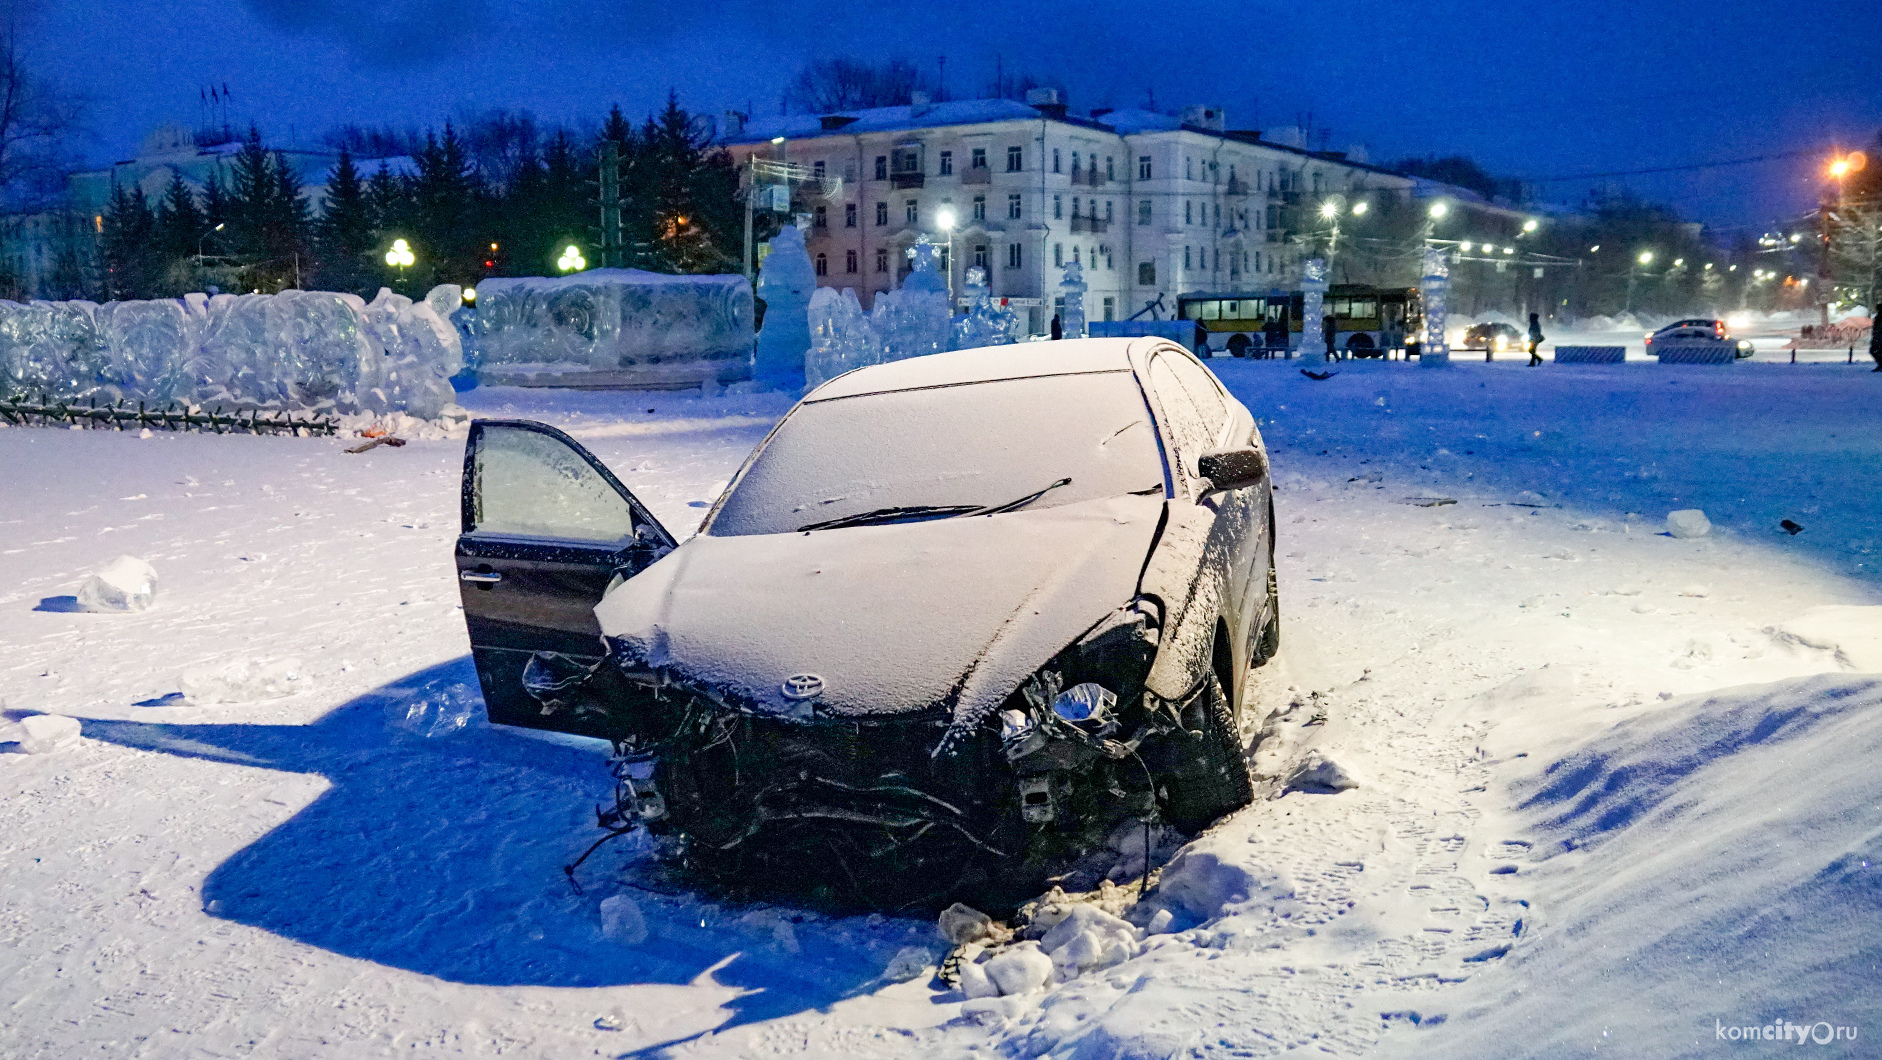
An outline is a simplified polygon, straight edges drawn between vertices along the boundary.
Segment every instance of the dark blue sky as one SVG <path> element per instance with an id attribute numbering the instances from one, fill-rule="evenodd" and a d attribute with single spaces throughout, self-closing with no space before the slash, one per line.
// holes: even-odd
<path id="1" fill-rule="evenodd" d="M 434 124 L 467 108 L 525 107 L 544 119 L 598 118 L 612 102 L 643 115 L 675 87 L 689 108 L 710 113 L 748 103 L 775 113 L 781 86 L 807 56 L 903 54 L 931 70 L 945 53 L 950 95 L 968 95 L 991 81 L 996 61 L 1068 84 L 1074 109 L 1111 105 L 1225 103 L 1234 127 L 1272 128 L 1301 122 L 1330 130 L 1329 147 L 1366 143 L 1374 161 L 1416 153 L 1468 153 L 1499 174 L 1541 177 L 1725 160 L 1872 140 L 1882 125 L 1882 0 L 1824 0 L 1808 5 L 1759 0 L 1474 3 L 1457 0 L 1356 0 L 1342 4 L 1077 2 L 901 4 L 869 0 L 785 4 L 730 0 L 663 3 L 560 0 L 46 0 L 40 53 L 54 71 L 95 99 L 96 157 L 125 157 L 156 123 L 197 119 L 199 84 L 227 82 L 235 91 L 233 118 L 285 139 L 291 127 L 303 140 L 340 121 Z M 1811 208 L 1821 162 L 1814 156 L 1748 166 L 1625 179 L 1637 191 L 1716 225 L 1758 225 Z M 1557 198 L 1579 200 L 1587 184 L 1549 184 Z"/>

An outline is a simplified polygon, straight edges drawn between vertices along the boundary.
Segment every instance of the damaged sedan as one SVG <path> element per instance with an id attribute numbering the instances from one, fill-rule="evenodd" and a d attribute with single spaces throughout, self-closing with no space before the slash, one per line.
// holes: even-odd
<path id="1" fill-rule="evenodd" d="M 605 738 L 614 744 L 617 797 L 600 822 L 614 833 L 645 827 L 689 866 L 728 881 L 809 876 L 839 900 L 909 904 L 967 898 L 994 906 L 1030 892 L 1117 828 L 1156 821 L 1192 833 L 1253 798 L 1240 732 L 1248 672 L 1276 653 L 1279 631 L 1268 460 L 1253 418 L 1187 350 L 1154 338 L 1082 340 L 958 351 L 863 368 L 816 387 L 758 445 L 691 538 L 679 543 L 601 462 L 557 429 L 529 421 L 477 420 L 467 441 L 457 565 L 475 662 L 492 722 Z"/>

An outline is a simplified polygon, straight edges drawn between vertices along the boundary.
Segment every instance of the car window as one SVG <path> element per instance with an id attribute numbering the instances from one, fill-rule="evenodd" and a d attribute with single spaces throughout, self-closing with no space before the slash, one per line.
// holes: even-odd
<path id="1" fill-rule="evenodd" d="M 1227 417 L 1226 399 L 1208 371 L 1199 364 L 1186 358 L 1166 355 L 1171 367 L 1211 434 L 1211 444 L 1219 435 Z"/>
<path id="2" fill-rule="evenodd" d="M 1203 418 L 1173 366 L 1175 359 L 1167 355 L 1158 355 L 1151 361 L 1149 379 L 1158 396 L 1159 406 L 1167 420 L 1166 431 L 1174 448 L 1171 463 L 1180 469 L 1180 476 L 1184 482 L 1193 484 L 1198 476 L 1197 461 L 1201 454 L 1213 448 L 1216 433 Z"/>
<path id="3" fill-rule="evenodd" d="M 704 532 L 717 537 L 791 532 L 806 526 L 896 508 L 924 506 L 996 506 L 1019 500 L 1067 477 L 1072 481 L 1043 493 L 1025 507 L 1030 510 L 1137 492 L 1161 491 L 1164 479 L 1162 454 L 1150 414 L 1133 373 L 1122 371 L 1004 380 L 813 401 L 800 405 L 778 428 L 731 489 Z"/>
<path id="4" fill-rule="evenodd" d="M 483 428 L 473 461 L 473 532 L 592 541 L 613 542 L 632 537 L 634 526 L 630 503 L 583 457 L 550 435 L 522 428 L 488 425 Z"/>

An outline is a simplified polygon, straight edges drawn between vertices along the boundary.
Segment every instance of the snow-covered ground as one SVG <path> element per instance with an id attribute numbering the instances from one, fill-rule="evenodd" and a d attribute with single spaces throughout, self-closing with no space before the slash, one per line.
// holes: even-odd
<path id="1" fill-rule="evenodd" d="M 1271 794 L 1191 844 L 1146 903 L 1175 915 L 1127 961 L 995 1006 L 884 977 L 899 951 L 941 947 L 931 922 L 733 906 L 698 892 L 636 889 L 620 881 L 647 853 L 620 843 L 589 860 L 576 895 L 560 870 L 596 836 L 591 810 L 611 786 L 593 749 L 482 727 L 426 740 L 394 725 L 418 702 L 456 703 L 473 684 L 450 562 L 462 445 L 441 440 L 348 455 L 341 440 L 0 428 L 0 693 L 9 717 L 45 712 L 84 718 L 84 740 L 52 754 L 0 754 L 0 1056 L 133 1056 L 1264 1056 L 1298 1049 L 1337 1056 L 1679 1056 L 1775 1046 L 1743 1035 L 1859 1030 L 1811 1055 L 1868 1055 L 1882 1028 L 1882 878 L 1882 680 L 1882 499 L 1877 376 L 1837 365 L 1525 367 L 1515 357 L 1493 364 L 1346 363 L 1317 383 L 1286 362 L 1211 362 L 1262 421 L 1276 464 L 1285 652 L 1258 677 L 1257 704 L 1274 714 L 1255 756 Z M 540 418 L 571 429 L 676 531 L 685 532 L 787 403 L 773 397 L 490 390 L 464 395 L 477 415 Z M 122 616 L 71 610 L 86 575 L 123 553 L 149 560 L 162 580 L 154 609 Z M 230 661 L 281 664 L 280 697 L 202 704 L 174 694 Z M 1278 778 L 1312 753 L 1334 761 L 1360 783 L 1335 795 L 1290 789 Z M 1678 540 L 1662 533 L 1667 511 L 1704 508 L 1712 535 Z M 600 907 L 628 895 L 648 928 L 639 933 Z"/>

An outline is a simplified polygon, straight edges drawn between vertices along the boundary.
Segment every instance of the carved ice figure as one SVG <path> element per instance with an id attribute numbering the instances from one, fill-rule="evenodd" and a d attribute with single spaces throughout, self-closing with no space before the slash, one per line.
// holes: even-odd
<path id="1" fill-rule="evenodd" d="M 883 357 L 882 342 L 869 318 L 864 312 L 854 289 L 818 288 L 811 297 L 808 312 L 812 341 L 806 360 L 806 381 L 811 388 L 856 368 L 881 363 Z"/>
<path id="2" fill-rule="evenodd" d="M 766 304 L 763 326 L 758 335 L 752 377 L 762 385 L 787 392 L 801 389 L 805 383 L 805 356 L 810 346 L 808 311 L 812 294 L 817 287 L 814 269 L 805 247 L 801 230 L 788 225 L 768 242 L 770 249 L 763 262 L 759 276 L 757 294 Z"/>
<path id="3" fill-rule="evenodd" d="M 1303 325 L 1298 350 L 1299 359 L 1308 364 L 1321 364 L 1326 362 L 1326 337 L 1323 332 L 1322 319 L 1323 300 L 1328 287 L 1328 271 L 1325 259 L 1316 258 L 1304 262 L 1302 276 L 1303 306 L 1302 311 Z"/>
<path id="4" fill-rule="evenodd" d="M 167 300 L 112 302 L 98 308 L 95 318 L 108 361 L 98 397 L 114 401 L 128 398 L 164 403 L 191 398 L 200 366 L 198 354 L 207 318 L 181 300 Z"/>
<path id="5" fill-rule="evenodd" d="M 1012 343 L 1017 317 L 1010 308 L 994 305 L 988 289 L 986 270 L 977 266 L 965 270 L 964 289 L 968 304 L 966 314 L 954 322 L 953 349 L 965 349 Z"/>
<path id="6" fill-rule="evenodd" d="M 1424 254 L 1424 266 L 1420 284 L 1421 304 L 1424 321 L 1424 331 L 1421 344 L 1420 364 L 1436 367 L 1449 364 L 1449 353 L 1445 338 L 1446 316 L 1446 296 L 1448 288 L 1448 265 L 1443 251 L 1433 247 L 1427 247 Z"/>
<path id="7" fill-rule="evenodd" d="M 884 360 L 896 360 L 942 352 L 949 349 L 953 322 L 948 303 L 947 279 L 936 270 L 937 246 L 924 235 L 907 251 L 915 266 L 899 289 L 877 295 L 872 313 L 872 322 L 885 347 Z"/>
<path id="8" fill-rule="evenodd" d="M 1083 298 L 1088 287 L 1082 277 L 1082 264 L 1074 259 L 1064 266 L 1060 288 L 1063 293 L 1064 302 L 1061 314 L 1061 334 L 1064 339 L 1081 338 L 1085 336 L 1086 326 Z"/>

